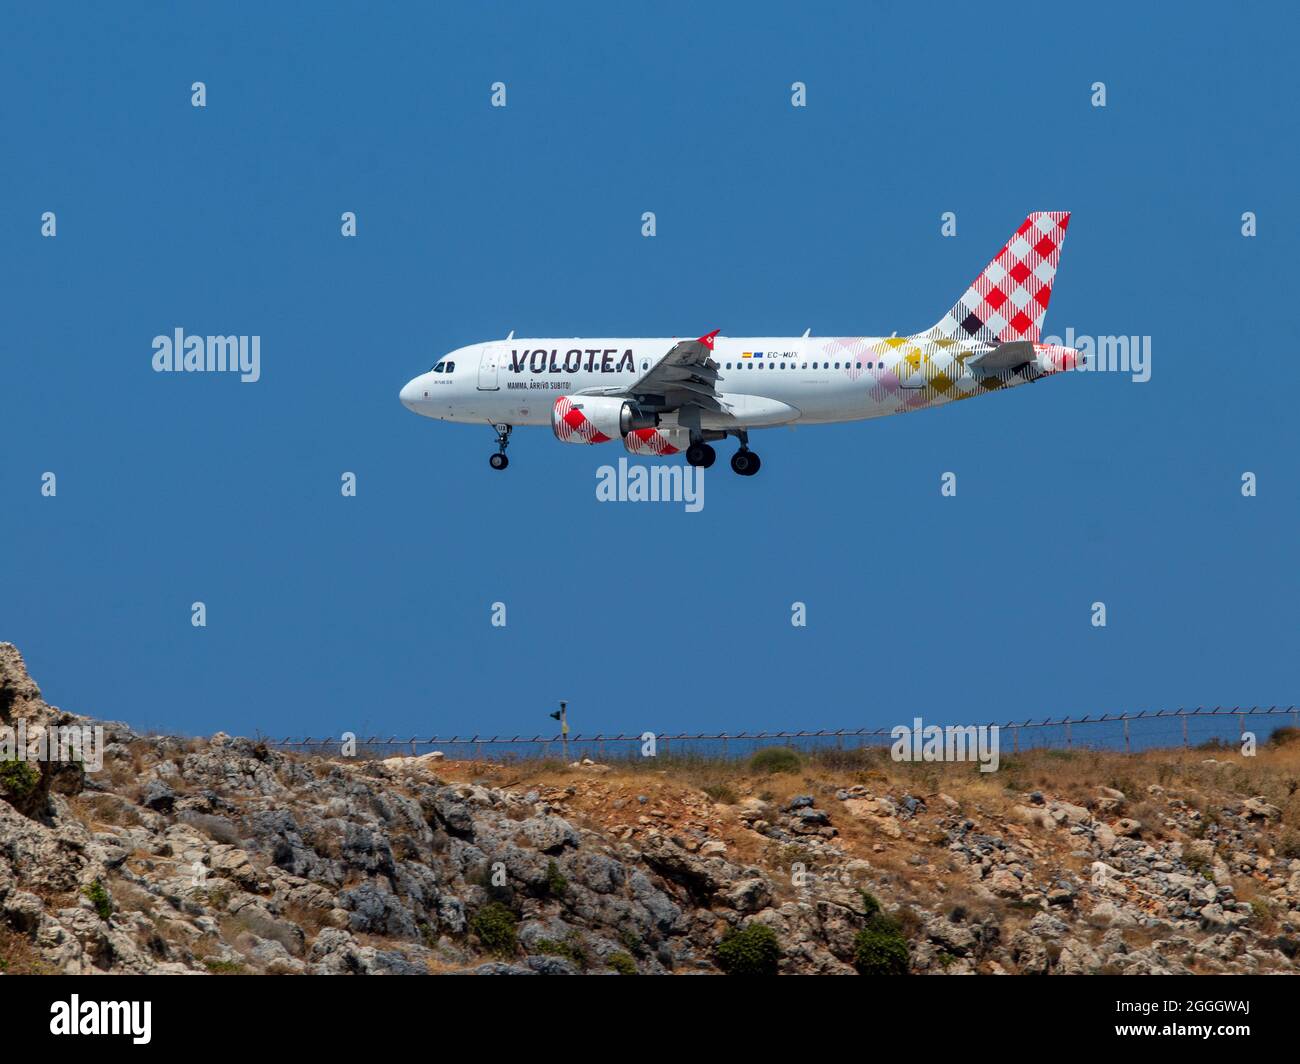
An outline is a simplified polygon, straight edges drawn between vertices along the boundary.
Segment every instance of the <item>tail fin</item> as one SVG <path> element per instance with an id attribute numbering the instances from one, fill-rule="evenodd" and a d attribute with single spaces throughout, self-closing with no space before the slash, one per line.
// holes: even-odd
<path id="1" fill-rule="evenodd" d="M 1069 212 L 1037 212 L 1029 215 L 1004 246 L 942 320 L 923 334 L 927 337 L 990 342 L 1039 341 L 1043 321 L 1070 216 Z"/>

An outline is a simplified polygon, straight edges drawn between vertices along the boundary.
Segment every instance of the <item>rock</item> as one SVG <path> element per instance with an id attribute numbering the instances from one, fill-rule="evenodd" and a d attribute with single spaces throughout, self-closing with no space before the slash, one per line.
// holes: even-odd
<path id="1" fill-rule="evenodd" d="M 552 854 L 558 853 L 566 847 L 576 847 L 579 843 L 578 835 L 572 826 L 560 816 L 544 815 L 529 818 L 518 823 L 517 829 L 530 845 L 543 853 Z"/>
<path id="2" fill-rule="evenodd" d="M 1276 806 L 1269 803 L 1262 797 L 1257 796 L 1246 799 L 1242 804 L 1244 813 L 1248 818 L 1272 821 L 1278 821 L 1281 817 L 1281 810 Z"/>
<path id="3" fill-rule="evenodd" d="M 772 895 L 766 880 L 760 877 L 752 877 L 740 881 L 720 895 L 720 900 L 741 913 L 752 913 L 767 907 L 771 902 Z"/>
<path id="4" fill-rule="evenodd" d="M 525 963 L 530 970 L 540 975 L 580 975 L 579 969 L 571 962 L 561 957 L 545 955 L 527 956 Z"/>
<path id="5" fill-rule="evenodd" d="M 141 798 L 140 804 L 147 808 L 164 813 L 170 813 L 174 807 L 176 796 L 174 790 L 163 780 L 155 778 L 149 781 L 145 788 Z"/>
<path id="6" fill-rule="evenodd" d="M 845 809 L 850 815 L 860 819 L 864 819 L 876 815 L 877 807 L 873 799 L 850 798 L 843 803 Z"/>
<path id="7" fill-rule="evenodd" d="M 986 882 L 988 888 L 998 895 L 1006 897 L 1019 897 L 1023 891 L 1022 883 L 1013 873 L 1006 869 L 996 869 L 988 878 Z"/>
<path id="8" fill-rule="evenodd" d="M 639 796 L 623 780 L 599 778 L 589 757 L 566 780 L 495 786 L 490 781 L 517 777 L 518 769 L 475 764 L 476 781 L 443 783 L 438 754 L 370 760 L 283 753 L 254 739 L 176 740 L 109 723 L 104 772 L 87 775 L 79 800 L 52 780 L 39 807 L 26 811 L 0 800 L 0 915 L 6 961 L 31 955 L 42 970 L 79 974 L 161 974 L 231 970 L 293 974 L 609 974 L 630 958 L 640 973 L 713 973 L 718 944 L 726 930 L 761 924 L 778 935 L 782 974 L 848 974 L 871 893 L 907 927 L 912 970 L 921 973 L 1295 973 L 1300 925 L 1300 859 L 1285 856 L 1284 815 L 1262 797 L 1233 793 L 1234 773 L 1216 777 L 1213 794 L 1199 794 L 1200 770 L 1147 793 L 1158 830 L 1145 839 L 1138 821 L 1120 817 L 1123 793 L 1093 782 L 1087 810 L 1048 790 L 1032 792 L 1012 810 L 994 790 L 972 791 L 964 806 L 946 794 L 901 794 L 898 775 L 873 772 L 843 786 L 809 778 L 809 791 L 782 805 L 747 793 L 733 805 L 715 803 L 668 773 L 653 773 Z M 46 723 L 75 718 L 45 705 L 13 650 L 0 643 L 0 707 Z M 515 921 L 518 948 L 503 957 L 487 952 L 493 923 Z M 847 817 L 875 829 L 839 836 Z M 1249 882 L 1256 909 L 1235 893 Z"/>
<path id="9" fill-rule="evenodd" d="M 1016 819 L 1030 826 L 1037 827 L 1047 827 L 1053 824 L 1052 819 L 1044 809 L 1034 806 L 1016 805 L 1011 808 L 1011 815 Z"/>
<path id="10" fill-rule="evenodd" d="M 1092 819 L 1091 813 L 1085 808 L 1068 802 L 1056 801 L 1049 804 L 1049 810 L 1055 820 L 1071 824 L 1084 824 Z"/>
<path id="11" fill-rule="evenodd" d="M 1090 913 L 1093 922 L 1102 926 L 1125 927 L 1134 926 L 1137 922 L 1128 912 L 1109 900 L 1098 901 Z"/>

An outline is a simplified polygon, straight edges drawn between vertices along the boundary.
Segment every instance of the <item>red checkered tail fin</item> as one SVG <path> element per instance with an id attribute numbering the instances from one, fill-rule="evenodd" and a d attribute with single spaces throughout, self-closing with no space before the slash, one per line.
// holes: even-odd
<path id="1" fill-rule="evenodd" d="M 1029 215 L 943 319 L 924 334 L 928 337 L 995 343 L 1022 341 L 1038 342 L 1070 216 L 1069 212 L 1037 212 Z"/>

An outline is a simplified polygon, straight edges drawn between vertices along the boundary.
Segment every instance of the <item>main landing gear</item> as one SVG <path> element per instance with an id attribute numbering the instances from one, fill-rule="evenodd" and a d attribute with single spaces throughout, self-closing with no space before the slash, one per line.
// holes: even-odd
<path id="1" fill-rule="evenodd" d="M 742 476 L 752 476 L 758 472 L 761 467 L 761 460 L 757 454 L 742 446 L 731 458 L 731 466 L 734 472 Z"/>
<path id="2" fill-rule="evenodd" d="M 747 432 L 743 430 L 733 430 L 726 432 L 709 430 L 713 438 L 721 439 L 728 435 L 734 435 L 740 441 L 740 450 L 731 458 L 731 466 L 734 472 L 742 476 L 751 476 L 757 473 L 762 464 L 757 454 L 749 450 Z M 694 467 L 708 468 L 713 465 L 717 457 L 715 449 L 707 441 L 706 434 L 692 431 L 693 438 L 685 453 L 687 464 Z"/>
<path id="3" fill-rule="evenodd" d="M 731 467 L 736 474 L 743 476 L 754 476 L 761 467 L 761 461 L 758 455 L 748 448 L 748 433 L 743 430 L 732 432 L 740 442 L 740 449 L 731 457 Z"/>
<path id="4" fill-rule="evenodd" d="M 509 461 L 505 452 L 509 442 L 512 426 L 505 424 L 497 424 L 493 426 L 497 434 L 496 440 L 498 448 L 497 453 L 491 455 L 489 461 L 491 468 L 499 471 L 507 468 Z"/>
<path id="5" fill-rule="evenodd" d="M 689 465 L 705 468 L 711 467 L 716 459 L 716 452 L 712 446 L 702 441 L 695 441 L 686 449 L 686 460 Z"/>

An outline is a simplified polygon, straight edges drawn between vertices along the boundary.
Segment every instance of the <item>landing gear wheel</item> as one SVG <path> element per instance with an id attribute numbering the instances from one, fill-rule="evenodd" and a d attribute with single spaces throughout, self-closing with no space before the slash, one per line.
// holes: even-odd
<path id="1" fill-rule="evenodd" d="M 706 468 L 712 467 L 716 459 L 716 451 L 708 443 L 698 442 L 690 445 L 685 453 L 688 465 Z"/>
<path id="2" fill-rule="evenodd" d="M 731 466 L 734 472 L 742 476 L 751 476 L 758 472 L 761 462 L 757 454 L 743 447 L 731 457 Z"/>
<path id="3" fill-rule="evenodd" d="M 497 434 L 496 438 L 498 452 L 490 457 L 489 462 L 491 467 L 495 470 L 504 470 L 509 464 L 505 452 L 509 442 L 512 426 L 505 424 L 497 424 L 493 426 Z"/>

